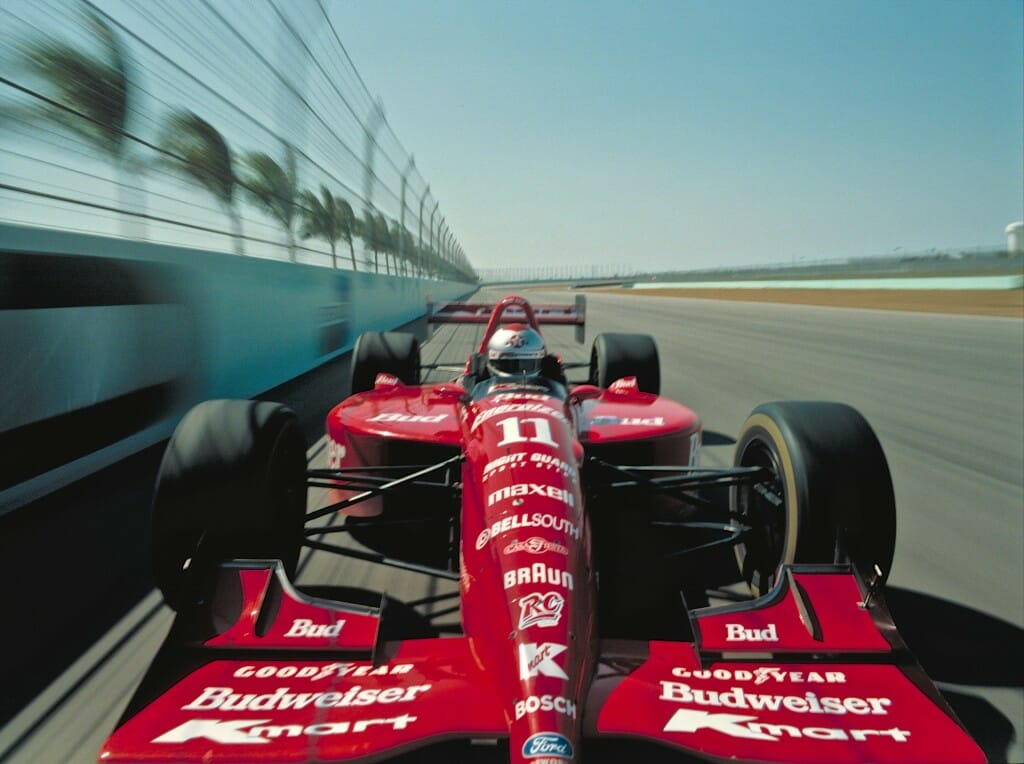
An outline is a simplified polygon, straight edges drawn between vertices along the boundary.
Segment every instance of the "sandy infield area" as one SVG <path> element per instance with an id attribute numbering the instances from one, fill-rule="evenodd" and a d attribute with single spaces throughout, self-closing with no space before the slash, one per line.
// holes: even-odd
<path id="1" fill-rule="evenodd" d="M 639 289 L 622 290 L 616 289 L 595 290 L 663 296 L 672 296 L 703 299 L 785 303 L 860 308 L 1024 318 L 1024 289 L 994 290 L 826 290 L 794 289 L 697 289 L 674 288 L 649 290 Z"/>

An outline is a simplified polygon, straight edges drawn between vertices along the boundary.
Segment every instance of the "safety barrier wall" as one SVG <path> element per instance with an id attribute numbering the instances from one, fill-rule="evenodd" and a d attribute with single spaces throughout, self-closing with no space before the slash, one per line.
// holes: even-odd
<path id="1" fill-rule="evenodd" d="M 167 437 L 179 417 L 196 401 L 221 397 L 251 397 L 306 372 L 347 351 L 362 331 L 390 329 L 423 315 L 427 300 L 453 300 L 474 291 L 475 285 L 347 271 L 73 233 L 0 225 L 0 447 L 5 458 L 0 469 L 0 514 Z"/>

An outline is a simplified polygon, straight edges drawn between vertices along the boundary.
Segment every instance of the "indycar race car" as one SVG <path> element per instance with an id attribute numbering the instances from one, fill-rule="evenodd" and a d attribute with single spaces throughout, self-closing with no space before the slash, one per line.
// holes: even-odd
<path id="1" fill-rule="evenodd" d="M 293 413 L 276 403 L 210 400 L 187 413 L 168 444 L 157 481 L 152 520 L 154 578 L 177 619 L 100 758 L 102 762 L 421 761 L 563 764 L 582 761 L 979 762 L 986 759 L 901 641 L 885 605 L 884 585 L 895 547 L 895 506 L 888 466 L 873 430 L 852 407 L 826 402 L 778 402 L 755 407 L 738 436 L 733 467 L 713 469 L 699 465 L 702 425 L 695 412 L 661 395 L 656 343 L 644 334 L 601 334 L 594 340 L 589 364 L 569 364 L 549 351 L 540 332 L 543 323 L 583 326 L 585 305 L 537 307 L 514 295 L 492 306 L 449 304 L 429 314 L 431 323 L 487 323 L 480 344 L 448 382 L 425 384 L 418 341 L 407 333 L 366 333 L 352 352 L 351 394 L 326 417 L 327 467 L 306 470 L 306 446 Z M 416 617 L 412 604 L 355 589 L 297 585 L 296 572 L 303 546 L 457 583 L 458 624 L 444 633 Z M 327 492 L 326 505 L 307 511 L 308 486 Z M 575 367 L 587 368 L 586 380 L 568 381 Z"/>

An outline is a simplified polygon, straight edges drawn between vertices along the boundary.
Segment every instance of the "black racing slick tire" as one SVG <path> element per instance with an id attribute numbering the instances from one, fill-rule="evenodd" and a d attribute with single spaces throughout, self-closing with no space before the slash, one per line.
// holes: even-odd
<path id="1" fill-rule="evenodd" d="M 651 336 L 644 334 L 620 333 L 603 333 L 596 336 L 592 347 L 589 378 L 590 383 L 605 389 L 616 380 L 631 376 L 636 377 L 639 389 L 644 392 L 656 394 L 660 393 L 660 365 L 656 343 Z"/>
<path id="2" fill-rule="evenodd" d="M 378 373 L 394 374 L 404 385 L 418 385 L 420 381 L 420 355 L 419 342 L 413 334 L 398 332 L 365 332 L 358 338 L 352 353 L 350 385 L 350 395 L 373 389 L 375 379 Z"/>
<path id="3" fill-rule="evenodd" d="M 741 573 L 757 597 L 768 592 L 776 582 L 782 563 L 850 563 L 865 581 L 872 579 L 876 564 L 881 570 L 883 583 L 890 571 L 895 551 L 896 519 L 894 492 L 887 462 L 878 438 L 860 413 L 843 403 L 815 402 L 771 402 L 755 408 L 741 429 L 734 457 L 734 465 L 767 467 L 771 478 L 759 485 L 732 488 L 731 508 L 740 522 L 752 528 L 745 541 L 736 548 Z"/>
<path id="4" fill-rule="evenodd" d="M 202 600 L 213 580 L 217 564 L 236 558 L 265 558 L 281 560 L 290 578 L 295 574 L 302 543 L 306 500 L 306 444 L 295 413 L 278 403 L 243 400 L 210 400 L 193 407 L 178 424 L 166 448 L 157 477 L 151 516 L 151 541 L 154 579 L 168 605 L 181 612 Z"/>

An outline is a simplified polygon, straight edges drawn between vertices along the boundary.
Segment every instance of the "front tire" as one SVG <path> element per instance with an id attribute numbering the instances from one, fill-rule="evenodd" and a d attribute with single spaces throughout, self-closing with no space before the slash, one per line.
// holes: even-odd
<path id="1" fill-rule="evenodd" d="M 760 486 L 733 488 L 730 508 L 753 529 L 746 542 L 736 547 L 741 574 L 757 597 L 768 592 L 777 580 L 781 564 L 850 562 L 864 580 L 871 579 L 875 564 L 883 571 L 883 582 L 890 572 L 895 549 L 896 521 L 894 492 L 886 459 L 880 443 L 865 419 L 849 405 L 826 402 L 777 402 L 757 406 L 743 425 L 737 444 L 734 462 L 737 466 L 760 466 L 768 469 L 772 477 Z"/>
<path id="2" fill-rule="evenodd" d="M 158 474 L 151 515 L 151 541 L 154 578 L 168 605 L 181 612 L 203 599 L 218 563 L 235 558 L 268 558 L 281 560 L 290 578 L 294 576 L 303 539 L 306 492 L 305 440 L 294 412 L 277 403 L 245 400 L 215 400 L 202 403 L 190 410 L 176 428 L 168 444 Z"/>
<path id="3" fill-rule="evenodd" d="M 352 353 L 350 385 L 350 395 L 373 389 L 377 373 L 385 373 L 395 375 L 404 385 L 418 385 L 420 381 L 420 355 L 419 342 L 413 334 L 400 332 L 365 332 L 358 338 Z"/>
<path id="4" fill-rule="evenodd" d="M 601 388 L 606 388 L 616 380 L 631 376 L 636 378 L 639 389 L 644 392 L 656 394 L 660 393 L 660 366 L 657 347 L 653 338 L 645 334 L 619 333 L 602 333 L 595 337 L 591 354 L 589 382 Z"/>

